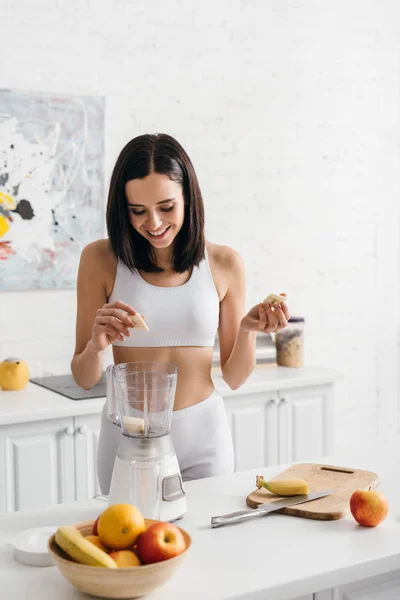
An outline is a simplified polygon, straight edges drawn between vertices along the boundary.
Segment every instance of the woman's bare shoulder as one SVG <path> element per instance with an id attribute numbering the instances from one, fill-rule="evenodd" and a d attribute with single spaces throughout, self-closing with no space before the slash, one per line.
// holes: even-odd
<path id="1" fill-rule="evenodd" d="M 90 282 L 90 285 L 94 286 L 98 285 L 105 290 L 107 297 L 110 295 L 114 285 L 117 267 L 117 260 L 112 250 L 108 239 L 101 239 L 90 243 L 82 250 L 79 269 L 80 277 L 77 279 Z"/>
<path id="2" fill-rule="evenodd" d="M 228 246 L 207 242 L 206 244 L 210 262 L 214 264 L 218 268 L 227 269 L 230 271 L 237 271 L 238 268 L 243 270 L 243 259 L 238 251 Z"/>
<path id="3" fill-rule="evenodd" d="M 117 260 L 111 248 L 109 239 L 101 239 L 90 243 L 82 249 L 81 260 L 93 267 L 103 266 L 105 270 L 112 269 L 117 265 Z"/>

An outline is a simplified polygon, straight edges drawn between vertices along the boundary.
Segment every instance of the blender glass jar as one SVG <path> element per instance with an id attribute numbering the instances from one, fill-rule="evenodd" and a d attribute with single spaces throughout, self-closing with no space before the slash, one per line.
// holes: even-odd
<path id="1" fill-rule="evenodd" d="M 157 437 L 167 435 L 170 430 L 177 378 L 178 369 L 176 364 L 153 362 L 135 362 L 116 365 L 114 369 L 114 384 L 122 431 L 125 435 L 137 437 Z"/>
<path id="2" fill-rule="evenodd" d="M 275 334 L 275 340 L 277 355 L 277 363 L 279 366 L 294 367 L 302 367 L 304 363 L 304 326 L 305 320 L 301 317 L 291 317 L 286 328 L 280 331 Z"/>

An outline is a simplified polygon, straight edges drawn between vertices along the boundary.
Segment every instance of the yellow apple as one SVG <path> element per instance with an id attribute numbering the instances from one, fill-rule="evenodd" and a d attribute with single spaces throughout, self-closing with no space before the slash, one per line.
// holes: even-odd
<path id="1" fill-rule="evenodd" d="M 1 362 L 0 363 L 0 387 L 6 391 L 14 391 L 23 390 L 29 380 L 29 370 L 26 362 L 20 359 L 14 358 L 8 358 Z"/>

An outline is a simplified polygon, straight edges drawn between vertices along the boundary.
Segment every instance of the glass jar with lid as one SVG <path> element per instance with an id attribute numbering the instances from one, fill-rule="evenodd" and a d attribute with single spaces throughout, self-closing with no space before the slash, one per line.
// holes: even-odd
<path id="1" fill-rule="evenodd" d="M 275 334 L 275 339 L 277 358 L 277 363 L 279 366 L 294 367 L 302 367 L 304 364 L 304 325 L 305 321 L 303 317 L 291 317 L 288 322 L 286 328 L 280 331 Z"/>

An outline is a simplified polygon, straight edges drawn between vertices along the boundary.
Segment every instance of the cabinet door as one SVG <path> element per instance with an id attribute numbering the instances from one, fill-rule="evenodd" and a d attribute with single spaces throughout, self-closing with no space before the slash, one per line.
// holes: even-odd
<path id="1" fill-rule="evenodd" d="M 314 594 L 314 599 L 312 600 L 338 600 L 335 596 L 336 589 L 331 589 L 321 591 Z"/>
<path id="2" fill-rule="evenodd" d="M 279 463 L 302 461 L 329 454 L 333 449 L 333 420 L 332 413 L 333 387 L 329 385 L 319 385 L 302 388 L 296 388 L 278 392 Z"/>
<path id="3" fill-rule="evenodd" d="M 4 444 L 5 490 L 5 511 L 15 511 L 41 508 L 63 502 L 75 501 L 74 444 L 73 431 L 73 418 L 66 418 L 5 426 L 0 429 Z"/>
<path id="4" fill-rule="evenodd" d="M 239 471 L 277 464 L 278 454 L 277 419 L 277 392 L 267 392 L 229 396 L 224 398 L 225 406 L 232 435 L 235 455 L 235 471 Z"/>
<path id="5" fill-rule="evenodd" d="M 80 416 L 74 418 L 75 438 L 75 462 L 76 484 L 76 500 L 81 500 L 91 498 L 101 493 L 98 482 L 97 473 L 97 451 L 101 420 L 101 414 Z"/>
<path id="6" fill-rule="evenodd" d="M 358 582 L 336 588 L 334 596 L 335 600 L 397 600 L 400 598 L 400 570 L 391 573 L 366 579 Z"/>

